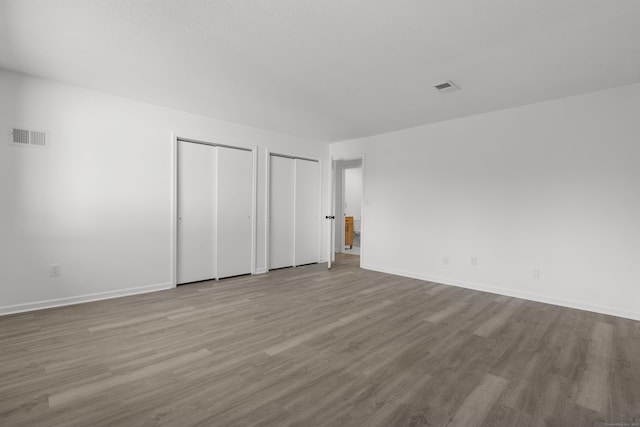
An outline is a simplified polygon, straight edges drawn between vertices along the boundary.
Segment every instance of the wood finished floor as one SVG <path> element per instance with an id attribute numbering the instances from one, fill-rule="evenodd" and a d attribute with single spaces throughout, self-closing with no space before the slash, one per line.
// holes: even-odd
<path id="1" fill-rule="evenodd" d="M 183 286 L 173 290 L 0 317 L 0 425 L 5 426 L 210 426 L 317 426 L 573 426 L 640 425 L 640 322 L 553 306 L 358 269 L 356 256 L 342 255 L 331 272 L 323 264 L 275 271 L 265 274 Z"/>

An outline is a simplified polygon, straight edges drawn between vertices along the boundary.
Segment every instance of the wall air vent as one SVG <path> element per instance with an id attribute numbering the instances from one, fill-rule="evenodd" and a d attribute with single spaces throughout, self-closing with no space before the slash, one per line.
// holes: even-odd
<path id="1" fill-rule="evenodd" d="M 447 93 L 460 90 L 460 87 L 453 82 L 449 80 L 444 82 L 434 85 L 434 87 L 438 92 L 443 93 Z"/>
<path id="2" fill-rule="evenodd" d="M 48 146 L 48 137 L 47 133 L 43 131 L 29 130 L 21 128 L 15 128 L 15 127 L 11 129 L 11 135 L 10 142 L 12 145 L 23 146 L 29 146 L 44 147 Z"/>

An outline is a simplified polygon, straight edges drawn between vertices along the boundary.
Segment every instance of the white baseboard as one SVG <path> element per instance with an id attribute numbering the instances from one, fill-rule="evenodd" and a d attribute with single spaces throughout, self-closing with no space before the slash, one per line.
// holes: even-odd
<path id="1" fill-rule="evenodd" d="M 256 269 L 254 274 L 264 274 L 268 272 L 269 271 L 265 268 L 259 268 L 261 269 Z"/>
<path id="2" fill-rule="evenodd" d="M 591 304 L 579 301 L 566 300 L 549 296 L 517 291 L 474 282 L 462 281 L 445 277 L 420 274 L 416 273 L 390 269 L 381 268 L 369 265 L 362 264 L 361 268 L 379 272 L 401 276 L 453 286 L 476 290 L 491 293 L 534 301 L 544 303 L 587 311 L 640 321 L 640 313 L 632 312 L 627 310 Z"/>
<path id="3" fill-rule="evenodd" d="M 6 315 L 50 308 L 77 304 L 86 302 L 110 299 L 120 297 L 169 289 L 173 288 L 172 283 L 164 283 L 131 288 L 82 295 L 49 300 L 40 301 L 4 306 L 0 306 L 0 315 Z"/>

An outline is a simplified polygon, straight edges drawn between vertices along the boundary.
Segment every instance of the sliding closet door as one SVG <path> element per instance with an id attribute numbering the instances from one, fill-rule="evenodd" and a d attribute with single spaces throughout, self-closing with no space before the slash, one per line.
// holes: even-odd
<path id="1" fill-rule="evenodd" d="M 253 173 L 253 155 L 251 151 L 222 147 L 218 147 L 217 172 L 218 179 L 217 220 L 217 262 L 219 278 L 251 273 L 252 251 L 252 221 Z"/>
<path id="2" fill-rule="evenodd" d="M 319 251 L 320 233 L 319 213 L 320 209 L 319 202 L 320 189 L 319 174 L 319 163 L 314 161 L 295 159 L 295 256 L 295 265 L 299 265 L 318 262 L 320 257 Z"/>
<path id="3" fill-rule="evenodd" d="M 177 240 L 177 283 L 179 284 L 215 278 L 215 231 L 214 227 L 215 211 L 215 174 L 216 150 L 213 146 L 178 141 L 178 217 Z"/>
<path id="4" fill-rule="evenodd" d="M 270 188 L 269 215 L 270 219 L 269 242 L 269 268 L 272 269 L 292 266 L 294 262 L 294 159 L 270 155 Z"/>

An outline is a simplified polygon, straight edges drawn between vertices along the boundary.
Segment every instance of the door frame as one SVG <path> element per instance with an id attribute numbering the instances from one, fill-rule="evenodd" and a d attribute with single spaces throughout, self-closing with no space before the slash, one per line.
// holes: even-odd
<path id="1" fill-rule="evenodd" d="M 207 140 L 182 137 L 173 132 L 171 138 L 171 163 L 172 167 L 171 180 L 171 198 L 170 251 L 170 280 L 173 288 L 177 287 L 178 237 L 178 141 L 207 145 L 217 147 L 222 147 L 252 152 L 252 180 L 251 225 L 251 274 L 256 274 L 257 225 L 257 184 L 258 146 L 252 146 L 231 145 L 217 142 L 215 137 Z"/>
<path id="2" fill-rule="evenodd" d="M 366 238 L 365 227 L 365 214 L 367 202 L 366 197 L 366 157 L 364 153 L 359 156 L 332 158 L 332 171 L 335 175 L 332 176 L 333 180 L 331 187 L 331 203 L 333 206 L 333 210 L 332 214 L 337 218 L 333 221 L 336 229 L 339 225 L 343 231 L 345 226 L 344 215 L 344 202 L 338 210 L 336 199 L 337 195 L 337 188 L 335 177 L 337 174 L 338 166 L 344 163 L 359 161 L 361 162 L 362 176 L 362 193 L 361 216 L 360 255 L 360 267 L 364 264 L 363 262 L 365 250 L 364 242 Z M 344 171 L 345 169 L 341 167 L 340 169 L 342 176 L 341 182 L 342 190 L 341 195 L 344 201 Z M 335 256 L 335 244 L 338 242 L 329 243 L 330 251 L 329 256 Z M 342 249 L 344 246 L 344 231 L 340 240 Z M 331 240 L 335 240 L 335 231 L 334 229 Z M 341 213 L 341 215 L 336 214 Z"/>
<path id="3" fill-rule="evenodd" d="M 318 163 L 318 204 L 319 208 L 318 213 L 318 263 L 322 262 L 322 214 L 322 178 L 323 166 L 322 159 L 305 156 L 300 156 L 272 151 L 266 147 L 265 152 L 265 161 L 266 165 L 265 170 L 265 243 L 264 248 L 265 260 L 265 272 L 270 271 L 270 224 L 271 174 L 271 155 L 285 158 L 309 161 L 313 161 Z M 295 239 L 294 242 L 294 258 L 292 261 L 292 267 L 296 267 L 295 262 Z M 295 181 L 293 199 L 294 207 L 296 201 L 295 186 Z M 293 225 L 295 231 L 295 222 Z"/>

